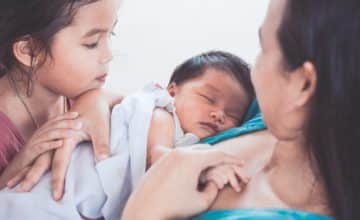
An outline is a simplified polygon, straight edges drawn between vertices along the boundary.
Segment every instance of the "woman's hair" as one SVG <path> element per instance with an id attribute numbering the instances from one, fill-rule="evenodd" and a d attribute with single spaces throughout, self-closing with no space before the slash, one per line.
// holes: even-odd
<path id="1" fill-rule="evenodd" d="M 309 152 L 314 159 L 320 173 L 328 198 L 329 206 L 332 210 L 334 217 L 338 220 L 360 220 L 360 114 L 360 0 L 288 0 L 281 24 L 278 33 L 278 38 L 285 62 L 285 67 L 292 70 L 301 66 L 304 62 L 309 61 L 313 63 L 316 69 L 317 77 L 317 87 L 311 105 L 310 115 L 305 133 Z"/>
<path id="2" fill-rule="evenodd" d="M 224 72 L 233 76 L 237 81 L 244 89 L 249 99 L 252 100 L 255 96 L 253 87 L 251 82 L 250 75 L 250 69 L 247 63 L 237 56 L 227 52 L 219 51 L 211 51 L 193 57 L 187 60 L 183 63 L 178 66 L 174 71 L 170 79 L 169 84 L 172 83 L 179 85 L 187 81 L 201 76 L 207 69 L 212 68 L 220 70 Z"/>
<path id="3" fill-rule="evenodd" d="M 14 69 L 20 70 L 24 79 L 30 84 L 32 75 L 45 61 L 48 56 L 51 56 L 51 46 L 52 40 L 55 34 L 66 26 L 70 25 L 78 9 L 82 6 L 98 0 L 58 0 L 54 1 L 50 0 L 1 0 L 0 7 L 0 78 Z M 30 45 L 31 64 L 30 68 L 26 68 L 18 62 L 13 52 L 13 44 L 21 40 L 27 40 Z M 34 62 L 40 53 L 42 60 Z"/>

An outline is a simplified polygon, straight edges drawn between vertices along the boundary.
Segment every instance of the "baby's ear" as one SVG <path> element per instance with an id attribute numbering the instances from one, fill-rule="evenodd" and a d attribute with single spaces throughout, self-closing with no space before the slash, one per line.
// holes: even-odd
<path id="1" fill-rule="evenodd" d="M 174 83 L 170 83 L 167 88 L 168 91 L 171 96 L 173 97 L 177 94 L 178 90 L 178 85 L 177 87 L 176 83 L 172 82 Z"/>
<path id="2" fill-rule="evenodd" d="M 19 40 L 14 43 L 12 49 L 13 49 L 13 53 L 18 62 L 24 65 L 25 66 L 30 67 L 35 64 L 36 64 L 36 60 L 34 56 L 32 45 L 32 41 L 30 37 L 25 37 Z"/>

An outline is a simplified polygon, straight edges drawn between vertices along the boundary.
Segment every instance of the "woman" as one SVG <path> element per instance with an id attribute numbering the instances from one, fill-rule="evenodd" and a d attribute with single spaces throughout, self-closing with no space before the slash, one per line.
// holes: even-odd
<path id="1" fill-rule="evenodd" d="M 231 210 L 206 213 L 199 218 L 208 219 L 225 217 L 241 219 L 327 219 L 331 216 L 340 220 L 351 220 L 360 219 L 360 192 L 358 188 L 360 177 L 358 156 L 360 128 L 359 104 L 360 92 L 360 46 L 357 42 L 360 36 L 360 2 L 353 0 L 340 1 L 336 0 L 271 0 L 264 23 L 259 30 L 261 50 L 252 73 L 252 80 L 268 130 L 278 141 L 268 142 L 260 149 L 257 142 L 253 152 L 242 153 L 238 146 L 257 140 L 250 135 L 246 141 L 240 138 L 229 147 L 219 145 L 219 149 L 226 147 L 226 151 L 245 158 L 248 163 L 252 178 L 242 193 L 238 194 L 226 189 L 220 192 L 211 183 L 202 191 L 197 190 L 197 180 L 201 172 L 209 167 L 224 162 L 224 157 L 210 153 L 176 151 L 166 156 L 149 170 L 143 181 L 130 199 L 125 210 L 123 219 L 169 219 L 190 217 L 208 209 L 233 209 Z M 264 140 L 272 138 L 262 131 L 259 138 Z"/>

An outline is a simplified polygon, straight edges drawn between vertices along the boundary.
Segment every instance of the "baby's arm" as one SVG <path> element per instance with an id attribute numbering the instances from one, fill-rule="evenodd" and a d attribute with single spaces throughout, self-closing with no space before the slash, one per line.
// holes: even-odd
<path id="1" fill-rule="evenodd" d="M 211 168 L 203 173 L 200 177 L 200 184 L 205 184 L 205 183 L 210 181 L 214 182 L 217 186 L 219 190 L 224 188 L 226 185 L 230 185 L 236 192 L 240 192 L 243 190 L 243 186 L 247 184 L 249 182 L 249 178 L 245 176 L 241 166 L 235 165 L 222 165 Z"/>
<path id="2" fill-rule="evenodd" d="M 175 129 L 174 120 L 172 114 L 165 110 L 161 108 L 156 108 L 153 113 L 151 123 L 149 129 L 148 139 L 147 146 L 147 167 L 149 167 L 158 159 L 164 154 L 170 151 L 174 144 L 173 142 L 175 134 Z"/>

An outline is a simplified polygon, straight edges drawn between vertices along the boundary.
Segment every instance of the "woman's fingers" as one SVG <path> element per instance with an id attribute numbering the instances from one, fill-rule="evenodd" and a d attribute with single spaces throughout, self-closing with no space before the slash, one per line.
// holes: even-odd
<path id="1" fill-rule="evenodd" d="M 21 186 L 20 184 L 19 191 L 22 192 L 27 192 L 31 190 L 39 181 L 45 172 L 49 170 L 51 164 L 52 156 L 53 152 L 46 152 L 38 157 L 34 163 L 30 168 L 22 181 Z"/>
<path id="2" fill-rule="evenodd" d="M 199 210 L 205 210 L 209 208 L 212 205 L 216 198 L 218 194 L 219 190 L 215 183 L 214 183 L 210 181 L 210 182 L 207 183 L 204 188 L 200 193 L 199 191 L 199 195 L 197 198 L 200 200 L 198 201 L 197 201 L 199 205 Z"/>
<path id="3" fill-rule="evenodd" d="M 70 160 L 73 150 L 76 146 L 77 143 L 74 140 L 70 139 L 66 139 L 65 141 L 64 139 L 64 144 L 63 148 L 56 150 L 53 158 L 52 167 L 52 179 L 51 183 L 52 187 L 52 191 L 54 200 L 58 201 L 62 198 L 64 190 L 64 185 L 65 177 Z"/>

